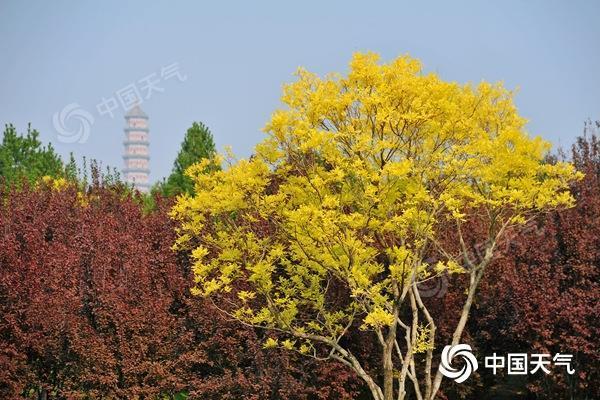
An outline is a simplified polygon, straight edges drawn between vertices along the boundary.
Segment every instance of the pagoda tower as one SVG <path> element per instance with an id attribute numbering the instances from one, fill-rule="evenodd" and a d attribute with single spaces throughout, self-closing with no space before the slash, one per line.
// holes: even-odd
<path id="1" fill-rule="evenodd" d="M 129 110 L 125 116 L 126 124 L 125 128 L 124 153 L 123 157 L 124 161 L 123 178 L 126 183 L 131 184 L 137 189 L 143 192 L 148 192 L 150 187 L 149 178 L 149 140 L 148 117 L 142 110 L 139 105 L 136 105 Z"/>

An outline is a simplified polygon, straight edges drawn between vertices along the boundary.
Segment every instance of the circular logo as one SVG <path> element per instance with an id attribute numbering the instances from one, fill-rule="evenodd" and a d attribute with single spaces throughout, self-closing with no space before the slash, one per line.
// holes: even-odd
<path id="1" fill-rule="evenodd" d="M 54 114 L 53 117 L 53 125 L 58 134 L 58 140 L 65 143 L 85 143 L 89 136 L 94 121 L 94 117 L 89 112 L 82 108 L 76 103 L 71 103 L 64 107 L 61 111 Z M 75 126 L 67 127 L 72 119 Z"/>
<path id="2" fill-rule="evenodd" d="M 447 377 L 455 380 L 455 382 L 460 383 L 464 382 L 478 367 L 477 361 L 471 350 L 470 345 L 463 344 L 459 344 L 455 346 L 448 345 L 444 347 L 441 357 L 440 372 Z M 464 366 L 460 369 L 454 368 L 452 365 L 452 360 L 456 357 L 461 357 L 464 361 Z"/>
<path id="3" fill-rule="evenodd" d="M 417 288 L 419 292 L 420 297 L 425 298 L 442 298 L 446 294 L 448 286 L 448 275 L 449 274 L 445 273 L 440 276 L 433 279 L 428 279 L 424 281 L 417 283 Z"/>

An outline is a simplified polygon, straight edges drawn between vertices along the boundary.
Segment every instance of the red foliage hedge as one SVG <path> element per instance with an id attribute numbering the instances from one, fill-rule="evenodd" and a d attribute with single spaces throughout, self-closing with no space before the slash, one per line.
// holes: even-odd
<path id="1" fill-rule="evenodd" d="M 145 215 L 138 200 L 120 190 L 95 187 L 83 199 L 74 188 L 55 189 L 43 186 L 0 193 L 0 397 L 9 399 L 27 396 L 54 399 L 122 398 L 127 399 L 152 399 L 181 392 L 189 393 L 191 398 L 216 399 L 351 399 L 359 387 L 351 374 L 334 364 L 317 364 L 274 350 L 262 350 L 262 332 L 242 327 L 225 319 L 208 303 L 189 296 L 190 276 L 185 255 L 173 253 L 170 248 L 174 240 L 174 229 L 168 215 L 168 204 L 160 201 L 155 211 Z"/>

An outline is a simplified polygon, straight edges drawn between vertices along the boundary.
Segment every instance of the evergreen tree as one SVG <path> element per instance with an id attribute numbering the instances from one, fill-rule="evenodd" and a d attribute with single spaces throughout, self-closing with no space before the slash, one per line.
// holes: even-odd
<path id="1" fill-rule="evenodd" d="M 185 175 L 185 171 L 188 167 L 202 159 L 211 158 L 215 155 L 215 147 L 212 134 L 207 126 L 200 122 L 194 122 L 187 131 L 173 167 L 172 172 L 165 182 L 159 185 L 159 189 L 165 196 L 171 196 L 185 193 L 192 194 L 194 186 L 192 180 Z"/>
<path id="2" fill-rule="evenodd" d="M 5 126 L 2 143 L 0 145 L 0 179 L 8 184 L 18 183 L 23 179 L 33 182 L 45 175 L 56 177 L 57 176 L 62 176 L 64 172 L 63 162 L 50 143 L 45 147 L 39 139 L 39 132 L 31 129 L 29 124 L 26 135 L 19 135 L 12 123 Z"/>

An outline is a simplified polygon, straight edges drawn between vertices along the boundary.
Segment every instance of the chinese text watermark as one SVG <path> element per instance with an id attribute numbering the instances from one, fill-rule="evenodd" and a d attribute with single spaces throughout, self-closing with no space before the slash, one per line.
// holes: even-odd
<path id="1" fill-rule="evenodd" d="M 161 67 L 159 71 L 154 72 L 126 85 L 107 97 L 102 97 L 100 102 L 95 107 L 98 116 L 109 116 L 114 119 L 115 111 L 121 109 L 126 112 L 135 105 L 139 105 L 152 97 L 156 93 L 163 93 L 165 90 L 164 83 L 169 80 L 186 81 L 188 77 L 180 71 L 179 63 L 175 62 L 165 66 Z M 67 105 L 53 115 L 52 121 L 59 141 L 65 143 L 84 143 L 88 140 L 92 127 L 96 120 L 95 115 L 74 102 Z"/>
<path id="2" fill-rule="evenodd" d="M 540 372 L 547 374 L 551 373 L 549 366 L 553 365 L 559 367 L 564 367 L 567 373 L 571 375 L 575 373 L 575 369 L 571 365 L 573 355 L 567 354 L 557 353 L 553 356 L 549 354 L 508 353 L 505 355 L 499 355 L 493 352 L 493 355 L 484 357 L 484 367 L 491 370 L 495 376 L 499 371 L 506 369 L 507 375 L 521 375 L 534 374 Z M 460 344 L 455 346 L 445 346 L 442 352 L 439 370 L 446 377 L 453 379 L 458 383 L 464 382 L 472 373 L 478 369 L 478 362 L 469 345 L 464 344 Z M 453 359 L 458 358 L 463 359 L 464 365 L 460 369 L 453 366 Z"/>

